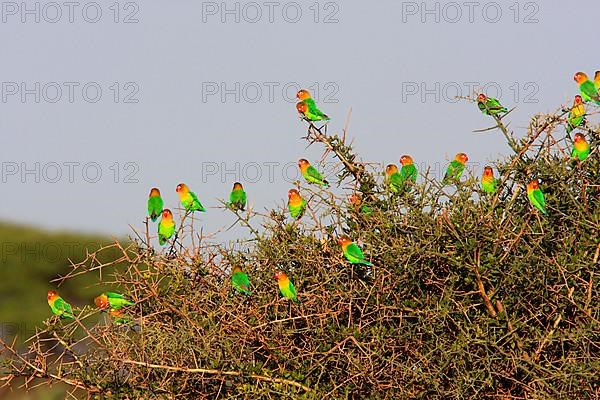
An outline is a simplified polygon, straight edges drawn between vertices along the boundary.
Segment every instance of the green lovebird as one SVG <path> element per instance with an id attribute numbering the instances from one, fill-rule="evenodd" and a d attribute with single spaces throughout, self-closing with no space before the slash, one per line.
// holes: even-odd
<path id="1" fill-rule="evenodd" d="M 366 261 L 363 253 L 359 246 L 354 243 L 346 236 L 341 236 L 338 240 L 338 244 L 340 244 L 342 248 L 345 258 L 352 264 L 360 264 L 370 266 L 373 264 L 367 261 Z"/>
<path id="2" fill-rule="evenodd" d="M 156 222 L 156 221 L 162 212 L 164 204 L 162 199 L 158 188 L 152 188 L 150 192 L 147 204 L 148 214 L 152 221 L 152 222 Z"/>
<path id="3" fill-rule="evenodd" d="M 292 217 L 296 219 L 300 219 L 303 215 L 305 211 L 307 204 L 306 200 L 304 200 L 296 189 L 290 189 L 288 192 L 288 208 Z"/>
<path id="4" fill-rule="evenodd" d="M 546 205 L 543 193 L 539 187 L 539 183 L 537 179 L 531 181 L 527 186 L 527 194 L 530 201 L 532 205 L 544 214 L 549 215 L 546 209 Z"/>
<path id="5" fill-rule="evenodd" d="M 589 144 L 586 140 L 584 135 L 578 132 L 574 137 L 574 144 L 571 156 L 577 158 L 581 161 L 584 161 L 589 155 L 591 150 Z"/>
<path id="6" fill-rule="evenodd" d="M 54 314 L 62 318 L 75 319 L 73 314 L 71 305 L 64 300 L 59 296 L 57 292 L 53 291 L 49 291 L 47 295 L 47 300 L 49 305 L 51 309 Z"/>
<path id="7" fill-rule="evenodd" d="M 196 211 L 205 212 L 206 210 L 202 205 L 194 192 L 191 192 L 187 185 L 183 183 L 177 184 L 176 191 L 179 196 L 182 205 L 186 211 L 191 212 Z"/>
<path id="8" fill-rule="evenodd" d="M 308 90 L 303 89 L 298 92 L 296 96 L 300 101 L 296 106 L 297 110 L 303 117 L 305 119 L 312 122 L 315 121 L 327 121 L 331 119 L 328 116 L 318 109 Z"/>
<path id="9" fill-rule="evenodd" d="M 235 182 L 232 190 L 230 196 L 230 207 L 236 210 L 244 211 L 246 206 L 247 198 L 246 192 L 245 192 L 241 183 L 239 182 Z"/>
<path id="10" fill-rule="evenodd" d="M 115 324 L 119 325 L 131 322 L 131 318 L 127 315 L 124 313 L 122 309 L 111 309 L 109 313 Z"/>
<path id="11" fill-rule="evenodd" d="M 94 301 L 95 305 L 99 308 L 104 309 L 110 308 L 112 310 L 118 310 L 125 306 L 132 306 L 136 304 L 127 298 L 122 294 L 114 292 L 104 292 L 95 298 Z"/>
<path id="12" fill-rule="evenodd" d="M 349 196 L 349 201 L 353 206 L 359 210 L 361 214 L 363 214 L 368 217 L 372 215 L 372 209 L 368 205 L 364 204 L 363 203 L 361 195 L 357 192 Z"/>
<path id="13" fill-rule="evenodd" d="M 277 281 L 281 294 L 287 299 L 289 299 L 297 303 L 301 303 L 297 298 L 297 293 L 295 287 L 293 283 L 283 271 L 277 270 L 274 275 L 274 277 Z"/>
<path id="14" fill-rule="evenodd" d="M 500 113 L 504 113 L 509 112 L 507 108 L 502 106 L 498 100 L 492 97 L 488 97 L 484 94 L 479 94 L 477 100 L 478 107 L 482 112 L 483 114 L 490 115 L 495 115 Z"/>
<path id="15" fill-rule="evenodd" d="M 232 268 L 232 272 L 231 281 L 233 287 L 239 292 L 247 295 L 251 295 L 252 293 L 250 290 L 250 284 L 249 279 L 246 273 L 242 272 L 242 270 L 240 266 L 237 265 Z"/>
<path id="16" fill-rule="evenodd" d="M 573 105 L 569 113 L 567 121 L 567 133 L 569 133 L 574 129 L 580 125 L 583 121 L 585 117 L 585 109 L 581 95 L 576 95 L 574 99 Z"/>
<path id="17" fill-rule="evenodd" d="M 407 190 L 410 190 L 410 186 L 416 182 L 418 176 L 418 172 L 416 167 L 411 156 L 409 155 L 402 155 L 399 160 L 402 165 L 400 172 L 403 182 L 403 184 L 408 184 Z"/>
<path id="18" fill-rule="evenodd" d="M 386 181 L 390 191 L 393 193 L 400 193 L 404 182 L 402 177 L 398 170 L 397 166 L 393 164 L 387 165 L 385 170 L 386 174 Z"/>
<path id="19" fill-rule="evenodd" d="M 585 73 L 581 72 L 577 72 L 574 76 L 574 80 L 578 83 L 581 95 L 584 101 L 593 101 L 600 106 L 600 96 L 596 87 L 593 82 L 590 81 Z"/>
<path id="20" fill-rule="evenodd" d="M 160 245 L 165 245 L 168 239 L 172 237 L 175 231 L 175 224 L 172 213 L 169 209 L 164 209 L 162 213 L 162 218 L 158 225 L 158 237 Z"/>
<path id="21" fill-rule="evenodd" d="M 468 160 L 468 156 L 464 153 L 458 153 L 448 167 L 444 177 L 442 183 L 446 184 L 452 181 L 458 181 L 462 175 L 465 167 L 465 164 Z"/>
<path id="22" fill-rule="evenodd" d="M 595 86 L 598 92 L 600 93 L 600 70 L 595 72 L 594 83 Z"/>
<path id="23" fill-rule="evenodd" d="M 327 187 L 329 186 L 329 182 L 323 178 L 321 174 L 317 170 L 317 169 L 310 164 L 308 160 L 304 159 L 299 159 L 298 164 L 299 168 L 303 176 L 307 182 L 315 184 L 322 186 Z"/>
<path id="24" fill-rule="evenodd" d="M 498 181 L 493 174 L 493 169 L 489 166 L 485 166 L 483 174 L 481 180 L 481 186 L 484 192 L 489 194 L 493 194 L 496 190 L 496 188 Z"/>

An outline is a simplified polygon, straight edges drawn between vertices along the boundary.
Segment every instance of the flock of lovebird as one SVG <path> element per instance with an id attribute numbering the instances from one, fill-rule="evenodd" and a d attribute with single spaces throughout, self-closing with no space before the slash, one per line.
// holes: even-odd
<path id="1" fill-rule="evenodd" d="M 572 106 L 568 114 L 566 129 L 569 134 L 583 123 L 586 115 L 585 103 L 590 102 L 600 105 L 600 71 L 596 71 L 594 81 L 590 81 L 585 73 L 577 72 L 573 78 L 579 84 L 580 94 L 576 95 Z M 158 239 L 160 246 L 164 245 L 174 236 L 176 228 L 172 212 L 164 207 L 164 203 L 159 188 L 151 188 L 147 204 L 149 218 L 154 222 L 161 218 L 158 224 Z M 410 155 L 403 155 L 399 160 L 402 166 L 400 170 L 392 163 L 385 168 L 387 186 L 392 193 L 396 194 L 411 190 L 410 186 L 416 182 L 418 172 Z M 124 307 L 136 304 L 124 295 L 114 292 L 104 292 L 94 299 L 95 305 L 102 310 L 108 311 L 116 324 L 129 322 L 130 318 L 122 312 Z M 326 123 L 331 119 L 317 107 L 309 92 L 303 89 L 297 93 L 298 102 L 295 107 L 302 119 L 312 124 L 320 121 Z M 191 191 L 186 184 L 181 183 L 175 188 L 186 214 L 206 211 L 195 193 Z M 344 235 L 337 240 L 348 263 L 372 266 L 366 259 L 360 247 Z M 448 166 L 442 183 L 447 184 L 459 181 L 463 173 L 468 157 L 465 153 L 458 153 Z M 478 108 L 483 114 L 501 116 L 509 112 L 497 99 L 479 93 L 477 100 Z M 63 318 L 74 319 L 73 308 L 54 291 L 48 291 L 48 303 L 53 313 Z M 544 215 L 548 214 L 543 192 L 539 187 L 539 179 L 534 179 L 527 186 L 527 196 L 532 206 Z M 298 165 L 303 177 L 308 183 L 326 187 L 330 186 L 320 172 L 305 159 L 299 159 Z M 297 189 L 290 189 L 288 193 L 288 207 L 291 217 L 297 220 L 301 219 L 307 207 L 307 201 L 302 197 Z M 274 275 L 282 296 L 299 304 L 294 284 L 284 271 L 277 269 Z M 237 292 L 247 295 L 251 295 L 249 278 L 239 265 L 232 267 L 231 284 Z M 235 181 L 227 206 L 235 211 L 245 211 L 247 196 L 241 183 Z M 583 134 L 576 132 L 573 139 L 574 144 L 571 155 L 576 160 L 583 161 L 589 156 L 591 149 Z M 499 182 L 494 176 L 492 167 L 486 165 L 481 180 L 481 187 L 484 193 L 491 194 L 496 192 Z M 350 203 L 356 206 L 361 206 L 360 196 L 356 193 L 350 197 Z M 366 215 L 372 211 L 364 204 L 359 210 Z"/>

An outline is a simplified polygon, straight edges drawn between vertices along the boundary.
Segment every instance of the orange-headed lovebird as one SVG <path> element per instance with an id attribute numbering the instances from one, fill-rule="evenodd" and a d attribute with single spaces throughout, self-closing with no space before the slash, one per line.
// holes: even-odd
<path id="1" fill-rule="evenodd" d="M 244 273 L 239 265 L 235 265 L 232 269 L 232 274 L 231 278 L 232 286 L 239 292 L 247 295 L 251 295 L 252 293 L 250 290 L 250 284 L 248 276 L 246 273 Z"/>
<path id="2" fill-rule="evenodd" d="M 585 117 L 585 109 L 581 95 L 576 95 L 574 99 L 573 105 L 569 113 L 567 121 L 567 133 L 569 133 L 574 129 L 580 125 L 583 121 Z"/>
<path id="3" fill-rule="evenodd" d="M 546 209 L 546 205 L 543 193 L 539 187 L 539 181 L 536 179 L 532 181 L 527 185 L 527 194 L 530 201 L 533 206 L 547 216 L 548 213 Z"/>
<path id="4" fill-rule="evenodd" d="M 179 196 L 181 203 L 185 210 L 191 212 L 196 211 L 205 212 L 206 210 L 202 205 L 194 192 L 191 192 L 187 185 L 183 183 L 177 184 L 176 191 Z"/>
<path id="5" fill-rule="evenodd" d="M 574 80 L 578 83 L 581 95 L 584 101 L 593 101 L 600 106 L 600 96 L 598 90 L 595 86 L 593 82 L 591 82 L 586 74 L 582 72 L 577 72 L 574 76 Z"/>
<path id="6" fill-rule="evenodd" d="M 292 217 L 296 219 L 300 219 L 303 215 L 305 211 L 307 203 L 300 195 L 297 189 L 290 189 L 288 192 L 288 208 Z"/>
<path id="7" fill-rule="evenodd" d="M 298 164 L 299 168 L 304 178 L 310 183 L 316 184 L 322 186 L 327 187 L 329 186 L 329 182 L 323 178 L 321 174 L 317 170 L 317 169 L 310 164 L 308 160 L 304 159 L 299 159 Z"/>
<path id="8" fill-rule="evenodd" d="M 583 134 L 578 132 L 574 136 L 574 144 L 571 156 L 577 158 L 581 161 L 583 161 L 589 156 L 590 152 L 590 145 L 586 140 Z"/>
<path id="9" fill-rule="evenodd" d="M 330 119 L 328 116 L 318 109 L 308 90 L 302 89 L 298 91 L 296 96 L 300 101 L 296 106 L 297 110 L 303 117 L 309 121 L 319 121 L 323 120 L 326 121 Z M 305 106 L 301 105 L 304 104 Z"/>
<path id="10" fill-rule="evenodd" d="M 235 182 L 232 190 L 230 194 L 230 201 L 229 206 L 236 210 L 244 211 L 246 205 L 247 199 L 246 193 L 243 188 L 242 184 L 239 182 Z"/>
<path id="11" fill-rule="evenodd" d="M 164 204 L 160 192 L 159 188 L 152 188 L 150 192 L 149 197 L 147 203 L 148 215 L 154 223 L 158 218 L 162 212 Z"/>
<path id="12" fill-rule="evenodd" d="M 492 167 L 485 165 L 483 174 L 481 180 L 481 186 L 484 192 L 489 194 L 493 194 L 496 190 L 496 188 L 498 181 L 494 176 Z"/>
<path id="13" fill-rule="evenodd" d="M 168 239 L 172 237 L 175 231 L 175 224 L 172 213 L 169 209 L 164 209 L 162 213 L 162 217 L 158 225 L 158 237 L 160 245 L 165 245 Z"/>
<path id="14" fill-rule="evenodd" d="M 64 300 L 59 296 L 57 292 L 53 291 L 49 291 L 47 294 L 47 300 L 49 305 L 51 309 L 54 314 L 62 318 L 75 319 L 73 314 L 71 305 Z"/>
<path id="15" fill-rule="evenodd" d="M 274 278 L 277 280 L 280 291 L 283 296 L 284 297 L 298 303 L 297 294 L 295 287 L 293 283 L 283 271 L 277 270 L 274 275 Z"/>
<path id="16" fill-rule="evenodd" d="M 369 266 L 373 266 L 370 262 L 366 261 L 363 253 L 359 246 L 353 242 L 346 236 L 342 236 L 338 238 L 338 242 L 341 246 L 345 257 L 351 264 L 360 264 Z"/>
<path id="17" fill-rule="evenodd" d="M 468 160 L 468 156 L 464 153 L 458 153 L 448 167 L 442 182 L 443 184 L 454 181 L 458 181 L 462 175 L 465 167 L 465 164 Z"/>
<path id="18" fill-rule="evenodd" d="M 495 115 L 500 113 L 504 113 L 509 112 L 507 108 L 502 106 L 498 100 L 492 97 L 488 97 L 483 93 L 478 95 L 477 102 L 479 108 L 484 114 L 489 115 Z"/>

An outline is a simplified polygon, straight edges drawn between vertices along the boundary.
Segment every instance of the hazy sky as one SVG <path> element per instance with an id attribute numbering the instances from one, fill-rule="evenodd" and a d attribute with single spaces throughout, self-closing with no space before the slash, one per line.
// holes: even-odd
<path id="1" fill-rule="evenodd" d="M 478 112 L 474 103 L 456 102 L 452 97 L 485 86 L 508 106 L 518 106 L 508 119 L 521 135 L 531 113 L 551 110 L 571 102 L 578 89 L 571 76 L 580 69 L 591 74 L 600 67 L 600 58 L 595 56 L 600 8 L 598 0 L 577 1 L 577 6 L 565 1 L 438 2 L 366 1 L 238 2 L 164 1 L 146 0 L 135 2 L 24 2 L 2 2 L 0 29 L 0 75 L 3 87 L 0 106 L 1 218 L 49 227 L 120 234 L 129 232 L 128 224 L 139 226 L 144 216 L 149 188 L 159 186 L 169 207 L 177 205 L 175 187 L 180 181 L 188 183 L 207 207 L 218 205 L 215 199 L 227 196 L 234 180 L 245 182 L 250 201 L 258 210 L 284 203 L 297 158 L 319 159 L 322 150 L 315 146 L 307 150 L 300 139 L 306 130 L 296 115 L 293 96 L 300 86 L 313 89 L 320 108 L 333 117 L 329 132 L 338 132 L 352 107 L 349 133 L 363 159 L 382 163 L 397 162 L 400 154 L 410 153 L 418 164 L 429 163 L 441 169 L 457 151 L 466 151 L 474 163 L 484 163 L 508 150 L 500 134 L 476 135 L 471 131 L 490 126 L 492 121 Z M 230 224 L 233 219 L 219 210 L 210 210 L 201 218 L 208 231 Z"/>

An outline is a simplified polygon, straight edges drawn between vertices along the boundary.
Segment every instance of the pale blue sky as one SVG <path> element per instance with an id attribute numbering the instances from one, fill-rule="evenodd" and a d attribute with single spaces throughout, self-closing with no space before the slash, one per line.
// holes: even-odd
<path id="1" fill-rule="evenodd" d="M 83 2 L 73 8 L 73 22 L 69 21 L 68 8 L 62 5 L 60 19 L 55 9 L 39 7 L 39 24 L 35 14 L 23 14 L 20 3 L 3 2 L 0 29 L 0 72 L 2 83 L 0 160 L 2 168 L 0 218 L 48 227 L 121 234 L 129 231 L 128 224 L 139 226 L 145 214 L 145 203 L 150 187 L 159 186 L 169 207 L 177 205 L 176 184 L 186 181 L 208 207 L 217 205 L 215 198 L 228 196 L 233 181 L 255 176 L 257 163 L 264 177 L 246 187 L 251 201 L 258 210 L 283 203 L 290 185 L 283 177 L 286 165 L 301 157 L 316 160 L 322 152 L 316 147 L 305 150 L 303 125 L 297 118 L 294 105 L 281 90 L 287 85 L 290 98 L 297 85 L 320 88 L 319 105 L 333 118 L 329 132 L 339 132 L 349 109 L 353 108 L 349 133 L 363 159 L 381 163 L 397 162 L 402 153 L 412 154 L 416 162 L 443 165 L 458 151 L 468 152 L 471 162 L 484 163 L 508 150 L 499 134 L 475 135 L 471 131 L 490 126 L 490 120 L 479 113 L 473 104 L 451 100 L 459 87 L 466 96 L 473 81 L 502 88 L 502 103 L 518 107 L 509 117 L 518 133 L 523 131 L 532 112 L 549 111 L 570 102 L 578 90 L 571 76 L 580 69 L 591 74 L 600 67 L 600 60 L 582 48 L 595 48 L 600 4 L 595 0 L 578 1 L 576 6 L 565 1 L 476 3 L 471 23 L 468 8 L 461 3 L 462 18 L 457 18 L 457 9 L 438 3 L 437 13 L 421 15 L 421 2 L 382 1 L 304 2 L 272 2 L 273 22 L 269 21 L 269 7 L 258 1 L 262 16 L 252 23 L 257 11 L 239 2 L 239 13 L 221 15 L 221 2 L 146 0 L 136 3 L 119 2 L 119 15 L 101 1 L 102 16 L 97 24 L 85 21 L 95 18 L 96 6 Z M 230 224 L 232 218 L 215 209 L 201 217 L 208 231 Z M 231 93 L 222 102 L 220 93 L 212 95 L 205 91 L 223 85 L 234 90 L 237 81 L 241 88 L 239 103 Z M 38 104 L 33 93 L 21 99 L 21 83 L 35 92 L 35 82 L 40 83 Z M 35 169 L 39 163 L 40 183 L 32 173 L 21 178 L 22 168 Z M 242 176 L 230 174 L 221 179 L 222 167 L 234 170 L 238 162 Z M 137 103 L 123 103 L 124 98 L 136 90 Z M 98 183 L 89 183 L 95 176 L 95 165 L 103 171 Z M 92 104 L 96 86 L 102 89 L 101 100 Z M 68 81 L 74 86 L 73 103 L 69 102 Z M 69 182 L 69 162 L 81 163 L 73 166 L 73 182 Z M 298 8 L 303 12 L 299 22 L 291 23 Z M 138 23 L 122 23 L 131 12 Z M 62 87 L 62 96 L 55 104 L 56 86 Z M 433 90 L 422 101 L 421 87 Z M 272 183 L 267 163 L 275 163 Z M 498 8 L 503 12 L 498 22 L 492 23 Z M 138 183 L 126 183 L 128 171 Z M 339 22 L 323 23 L 327 15 Z M 219 174 L 206 176 L 217 165 Z M 435 10 L 435 2 L 426 2 L 429 10 Z M 87 165 L 87 179 L 82 176 L 82 166 Z M 81 91 L 87 83 L 87 102 Z M 275 88 L 270 100 L 268 84 Z M 63 176 L 56 179 L 57 164 Z M 115 184 L 115 169 L 121 171 Z M 231 10 L 237 2 L 226 2 Z M 257 99 L 256 87 L 263 88 Z"/>

